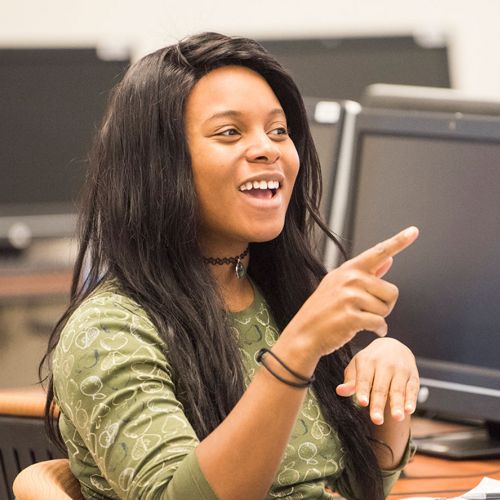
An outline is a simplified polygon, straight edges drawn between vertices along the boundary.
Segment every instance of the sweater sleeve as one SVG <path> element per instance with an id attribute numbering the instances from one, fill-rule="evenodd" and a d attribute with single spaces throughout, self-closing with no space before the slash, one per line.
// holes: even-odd
<path id="1" fill-rule="evenodd" d="M 107 497 L 129 499 L 216 499 L 197 462 L 195 449 L 199 441 L 176 396 L 170 369 L 158 333 L 143 311 L 124 297 L 116 294 L 108 294 L 91 299 L 79 308 L 64 328 L 54 356 L 53 371 L 56 399 L 61 411 L 60 428 L 67 447 L 72 470 L 80 481 L 84 495 L 91 498 Z"/>
<path id="2" fill-rule="evenodd" d="M 416 450 L 414 443 L 410 438 L 408 441 L 404 454 L 398 466 L 393 469 L 381 471 L 383 482 L 384 496 L 388 496 L 391 490 L 398 479 L 403 469 L 414 455 Z M 349 500 L 353 499 L 345 486 L 346 482 L 359 499 L 361 497 L 357 492 L 357 486 L 351 482 L 348 477 L 343 477 L 341 476 L 332 482 L 331 487 L 343 497 Z M 348 475 L 348 471 L 346 470 L 342 476 Z"/>
<path id="3" fill-rule="evenodd" d="M 384 492 L 385 496 L 388 496 L 394 485 L 399 478 L 404 468 L 415 454 L 416 450 L 416 447 L 410 436 L 405 451 L 401 460 L 397 467 L 393 469 L 389 470 L 382 470 L 382 474 L 384 486 Z"/>

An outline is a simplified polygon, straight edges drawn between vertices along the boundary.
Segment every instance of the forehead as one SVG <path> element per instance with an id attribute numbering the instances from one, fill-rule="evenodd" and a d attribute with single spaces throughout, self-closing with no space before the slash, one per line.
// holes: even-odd
<path id="1" fill-rule="evenodd" d="M 231 110 L 247 112 L 269 111 L 271 109 L 281 108 L 279 101 L 267 81 L 258 73 L 248 68 L 241 66 L 225 66 L 211 71 L 205 75 L 196 83 L 188 96 L 186 110 L 187 116 L 196 114 L 197 118 L 203 120 L 216 113 Z"/>

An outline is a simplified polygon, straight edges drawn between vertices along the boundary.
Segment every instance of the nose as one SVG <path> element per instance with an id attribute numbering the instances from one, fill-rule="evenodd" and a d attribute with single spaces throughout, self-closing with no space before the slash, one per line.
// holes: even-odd
<path id="1" fill-rule="evenodd" d="M 274 164 L 280 157 L 280 150 L 277 144 L 271 140 L 271 138 L 265 133 L 261 133 L 252 137 L 252 141 L 247 151 L 247 160 L 253 163 L 259 163 Z"/>

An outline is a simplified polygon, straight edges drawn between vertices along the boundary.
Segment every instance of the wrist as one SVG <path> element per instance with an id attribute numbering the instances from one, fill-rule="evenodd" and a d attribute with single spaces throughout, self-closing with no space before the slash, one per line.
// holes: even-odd
<path id="1" fill-rule="evenodd" d="M 273 352 L 275 353 L 286 362 L 288 366 L 304 376 L 310 378 L 313 374 L 321 356 L 317 354 L 312 343 L 307 335 L 300 334 L 288 327 L 284 329 L 275 345 L 272 348 Z"/>
<path id="2" fill-rule="evenodd" d="M 294 370 L 289 366 L 271 350 L 267 348 L 262 348 L 257 354 L 256 361 L 262 365 L 270 374 L 283 383 L 292 387 L 299 388 L 306 388 L 311 386 L 315 379 L 314 374 L 310 377 L 306 377 Z M 271 357 L 283 368 L 288 372 L 288 377 L 284 377 L 268 365 L 267 357 Z M 262 358 L 266 357 L 266 360 Z"/>

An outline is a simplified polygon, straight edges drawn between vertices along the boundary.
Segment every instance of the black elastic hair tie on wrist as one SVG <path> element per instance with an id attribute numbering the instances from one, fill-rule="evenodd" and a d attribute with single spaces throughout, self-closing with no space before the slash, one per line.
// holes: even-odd
<path id="1" fill-rule="evenodd" d="M 289 367 L 274 353 L 270 350 L 266 348 L 261 348 L 256 356 L 256 361 L 259 363 L 276 378 L 282 382 L 293 387 L 302 388 L 309 387 L 313 383 L 315 379 L 314 375 L 310 378 L 305 377 L 302 375 L 296 372 Z M 295 382 L 287 380 L 276 373 L 267 365 L 263 359 L 264 354 L 269 353 L 272 356 L 290 373 L 297 378 L 304 382 Z"/>

